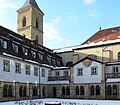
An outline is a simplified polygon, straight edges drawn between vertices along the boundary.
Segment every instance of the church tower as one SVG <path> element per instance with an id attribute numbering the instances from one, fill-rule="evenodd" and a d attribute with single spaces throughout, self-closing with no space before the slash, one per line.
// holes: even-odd
<path id="1" fill-rule="evenodd" d="M 43 18 L 44 14 L 40 9 L 37 4 L 35 0 L 26 0 L 26 1 L 22 7 L 17 11 L 18 13 L 18 17 L 17 30 L 20 35 L 22 35 L 31 40 L 35 40 L 41 45 L 43 45 Z"/>

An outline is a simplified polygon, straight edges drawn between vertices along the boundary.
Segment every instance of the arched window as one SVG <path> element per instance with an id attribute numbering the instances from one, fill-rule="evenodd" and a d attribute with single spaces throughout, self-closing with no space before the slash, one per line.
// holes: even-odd
<path id="1" fill-rule="evenodd" d="M 3 97 L 7 97 L 8 95 L 8 85 L 4 85 L 3 90 Z"/>
<path id="2" fill-rule="evenodd" d="M 113 85 L 113 95 L 117 95 L 117 86 L 115 85 Z"/>
<path id="3" fill-rule="evenodd" d="M 79 95 L 79 87 L 77 85 L 75 91 L 76 95 Z"/>
<path id="4" fill-rule="evenodd" d="M 118 52 L 118 61 L 120 61 L 120 52 Z"/>
<path id="5" fill-rule="evenodd" d="M 20 86 L 19 91 L 19 96 L 22 97 L 23 95 L 23 86 Z"/>
<path id="6" fill-rule="evenodd" d="M 40 28 L 39 27 L 38 17 L 36 20 L 36 28 Z"/>
<path id="7" fill-rule="evenodd" d="M 43 86 L 42 91 L 43 96 L 45 96 L 45 90 L 46 92 L 45 87 L 44 88 Z"/>
<path id="8" fill-rule="evenodd" d="M 22 20 L 22 27 L 25 27 L 26 25 L 26 17 L 24 16 Z"/>
<path id="9" fill-rule="evenodd" d="M 80 86 L 80 95 L 84 95 L 84 87 L 82 86 Z"/>
<path id="10" fill-rule="evenodd" d="M 13 96 L 13 87 L 10 85 L 8 89 L 8 96 L 11 97 Z"/>
<path id="11" fill-rule="evenodd" d="M 96 95 L 100 95 L 100 88 L 98 84 L 96 87 Z"/>
<path id="12" fill-rule="evenodd" d="M 37 96 L 38 94 L 37 87 L 35 87 L 37 86 L 33 87 L 33 96 Z"/>
<path id="13" fill-rule="evenodd" d="M 90 92 L 91 90 L 91 95 L 94 95 L 94 86 L 92 84 L 91 88 Z"/>
<path id="14" fill-rule="evenodd" d="M 66 91 L 66 95 L 70 95 L 70 90 L 69 86 L 67 86 Z"/>
<path id="15" fill-rule="evenodd" d="M 23 91 L 23 95 L 26 96 L 27 96 L 27 87 L 25 86 Z"/>
<path id="16" fill-rule="evenodd" d="M 107 95 L 111 95 L 111 85 L 108 85 L 107 88 Z"/>
<path id="17" fill-rule="evenodd" d="M 62 95 L 65 95 L 65 87 L 63 85 L 62 90 Z"/>

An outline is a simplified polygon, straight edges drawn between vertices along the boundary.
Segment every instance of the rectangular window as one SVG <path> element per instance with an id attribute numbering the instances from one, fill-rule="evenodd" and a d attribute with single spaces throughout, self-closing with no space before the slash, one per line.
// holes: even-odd
<path id="1" fill-rule="evenodd" d="M 13 43 L 12 42 L 13 50 L 16 52 L 18 52 L 18 45 L 17 45 Z"/>
<path id="2" fill-rule="evenodd" d="M 91 68 L 91 75 L 97 75 L 98 74 L 98 70 L 96 66 L 92 67 Z"/>
<path id="3" fill-rule="evenodd" d="M 26 65 L 25 67 L 26 73 L 26 75 L 30 75 L 30 65 Z"/>
<path id="4" fill-rule="evenodd" d="M 23 53 L 25 55 L 29 54 L 28 53 L 28 49 L 24 47 L 22 47 Z"/>
<path id="5" fill-rule="evenodd" d="M 64 71 L 64 75 L 63 73 L 64 76 L 68 76 L 68 71 Z"/>
<path id="6" fill-rule="evenodd" d="M 57 65 L 60 66 L 60 61 L 57 61 Z"/>
<path id="7" fill-rule="evenodd" d="M 38 67 L 34 67 L 34 76 L 38 76 Z"/>
<path id="8" fill-rule="evenodd" d="M 3 60 L 3 71 L 10 72 L 10 61 L 6 60 Z"/>
<path id="9" fill-rule="evenodd" d="M 43 60 L 43 54 L 38 53 L 40 61 L 41 60 Z"/>
<path id="10" fill-rule="evenodd" d="M 60 76 L 60 72 L 59 71 L 55 71 L 55 76 Z"/>
<path id="11" fill-rule="evenodd" d="M 15 70 L 16 73 L 21 73 L 21 64 L 19 63 L 15 63 L 15 68 L 16 72 Z"/>
<path id="12" fill-rule="evenodd" d="M 35 58 L 36 58 L 36 52 L 35 52 L 31 50 L 32 57 Z"/>
<path id="13" fill-rule="evenodd" d="M 117 67 L 113 67 L 113 73 L 118 73 L 118 67 L 116 66 Z"/>
<path id="14" fill-rule="evenodd" d="M 46 69 L 42 68 L 42 72 L 41 76 L 44 77 L 45 77 L 45 70 Z"/>
<path id="15" fill-rule="evenodd" d="M 83 76 L 83 68 L 77 68 L 77 76 Z"/>
<path id="16" fill-rule="evenodd" d="M 2 45 L 3 48 L 6 49 L 7 49 L 7 45 L 8 47 L 7 42 L 8 41 L 3 40 Z"/>
<path id="17" fill-rule="evenodd" d="M 51 58 L 49 57 L 47 57 L 48 62 L 51 63 Z"/>
<path id="18" fill-rule="evenodd" d="M 48 76 L 51 77 L 52 75 L 52 73 L 50 69 L 48 72 Z"/>

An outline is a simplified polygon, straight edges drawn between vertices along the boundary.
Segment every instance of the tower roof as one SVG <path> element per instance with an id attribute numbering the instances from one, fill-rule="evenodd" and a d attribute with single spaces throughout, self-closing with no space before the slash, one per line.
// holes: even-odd
<path id="1" fill-rule="evenodd" d="M 19 10 L 29 6 L 31 5 L 40 11 L 44 14 L 40 9 L 35 0 L 26 0 L 26 2 L 24 4 Z"/>

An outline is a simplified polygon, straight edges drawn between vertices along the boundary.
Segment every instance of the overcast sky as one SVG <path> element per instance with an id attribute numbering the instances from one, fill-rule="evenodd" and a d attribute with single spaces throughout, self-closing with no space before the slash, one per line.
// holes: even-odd
<path id="1" fill-rule="evenodd" d="M 120 0 L 36 0 L 36 1 L 40 8 L 44 13 L 45 14 L 44 19 L 44 46 L 46 46 L 51 49 L 55 48 L 59 48 L 67 46 L 79 45 L 80 44 L 99 30 L 99 27 L 102 27 L 102 29 L 113 27 L 120 26 L 120 12 L 119 14 L 120 6 Z M 4 26 L 16 32 L 17 28 L 17 13 L 16 11 L 24 4 L 25 0 L 0 0 L 0 25 Z"/>

